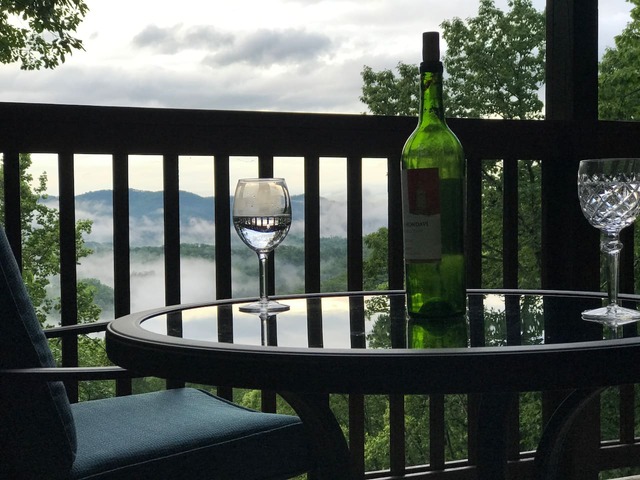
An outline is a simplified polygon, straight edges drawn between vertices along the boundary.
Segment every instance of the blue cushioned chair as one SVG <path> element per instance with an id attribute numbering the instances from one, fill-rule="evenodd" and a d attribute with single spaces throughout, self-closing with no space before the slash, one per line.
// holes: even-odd
<path id="1" fill-rule="evenodd" d="M 257 412 L 243 408 L 200 390 L 184 388 L 152 393 L 70 404 L 62 382 L 39 381 L 13 374 L 7 374 L 8 370 L 55 366 L 46 338 L 38 322 L 4 231 L 0 227 L 0 370 L 5 370 L 0 375 L 0 479 L 190 479 L 274 479 L 289 478 L 312 469 L 309 441 L 304 427 L 298 417 Z"/>

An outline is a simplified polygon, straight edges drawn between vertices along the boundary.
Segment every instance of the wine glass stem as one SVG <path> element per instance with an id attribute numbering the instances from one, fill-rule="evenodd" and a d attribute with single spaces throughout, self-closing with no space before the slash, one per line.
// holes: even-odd
<path id="1" fill-rule="evenodd" d="M 623 338 L 623 333 L 622 326 L 621 326 L 617 324 L 614 327 L 614 339 L 618 339 Z"/>
<path id="2" fill-rule="evenodd" d="M 607 232 L 603 231 L 601 235 L 601 250 L 605 257 L 608 291 L 609 306 L 618 305 L 619 279 L 619 264 L 620 252 L 622 248 L 622 244 L 619 240 L 619 232 Z"/>
<path id="3" fill-rule="evenodd" d="M 261 324 L 261 345 L 263 346 L 267 346 L 268 344 L 268 314 L 264 311 L 259 314 L 259 316 Z"/>
<path id="4" fill-rule="evenodd" d="M 267 308 L 268 300 L 267 267 L 268 253 L 264 252 L 258 252 L 259 261 L 260 281 L 260 303 L 264 306 L 265 310 Z"/>

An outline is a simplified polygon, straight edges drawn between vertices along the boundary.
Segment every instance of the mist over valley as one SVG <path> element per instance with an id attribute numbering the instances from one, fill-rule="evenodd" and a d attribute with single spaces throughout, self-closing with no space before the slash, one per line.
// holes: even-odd
<path id="1" fill-rule="evenodd" d="M 131 255 L 130 271 L 131 285 L 131 312 L 165 306 L 163 235 L 163 192 L 130 190 L 130 233 Z M 214 197 L 204 197 L 180 190 L 181 280 L 181 303 L 206 301 L 216 299 L 214 256 L 215 252 Z M 113 239 L 112 190 L 100 190 L 76 196 L 76 220 L 89 219 L 93 222 L 91 234 L 85 236 L 86 245 L 94 252 L 89 256 L 81 259 L 78 268 L 78 279 L 97 284 L 96 302 L 102 309 L 101 319 L 113 318 L 113 294 L 114 276 L 112 243 Z M 346 200 L 342 198 L 323 198 L 321 202 L 320 226 L 321 230 L 321 280 L 325 290 L 346 290 L 347 220 Z M 297 293 L 304 291 L 304 195 L 295 195 L 291 197 L 293 221 L 290 233 L 276 250 L 275 261 L 276 292 L 280 294 Z M 234 230 L 231 231 L 233 298 L 255 297 L 259 292 L 257 255 L 243 244 Z M 366 235 L 387 225 L 387 193 L 363 192 L 363 230 Z M 57 207 L 57 198 L 52 196 L 44 200 L 48 206 Z M 52 282 L 54 291 L 57 283 L 55 278 Z"/>

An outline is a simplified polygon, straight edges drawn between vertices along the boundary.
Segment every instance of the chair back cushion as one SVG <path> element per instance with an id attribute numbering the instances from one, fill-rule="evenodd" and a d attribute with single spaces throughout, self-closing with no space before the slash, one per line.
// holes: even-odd
<path id="1" fill-rule="evenodd" d="M 21 380 L 16 376 L 8 377 L 0 375 L 0 448 L 2 459 L 0 463 L 0 478 L 41 478 L 54 479 L 68 477 L 76 452 L 76 436 L 68 398 L 62 382 L 38 382 Z M 0 368 L 4 369 L 55 366 L 53 357 L 30 300 L 4 230 L 0 227 Z"/>

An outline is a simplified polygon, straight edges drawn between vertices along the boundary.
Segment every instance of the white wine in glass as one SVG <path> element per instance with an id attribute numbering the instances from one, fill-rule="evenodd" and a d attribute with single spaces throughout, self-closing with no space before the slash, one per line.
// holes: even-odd
<path id="1" fill-rule="evenodd" d="M 591 225 L 599 229 L 601 233 L 600 247 L 605 259 L 608 294 L 608 306 L 583 312 L 583 319 L 602 323 L 613 328 L 619 337 L 619 326 L 640 320 L 640 311 L 618 306 L 619 278 L 619 256 L 623 246 L 619 239 L 620 231 L 634 222 L 640 210 L 640 159 L 630 158 L 613 159 L 590 159 L 580 161 L 578 173 L 578 194 L 582 211 Z"/>
<path id="2" fill-rule="evenodd" d="M 289 306 L 268 299 L 267 268 L 268 255 L 282 242 L 288 233 L 291 223 L 291 205 L 289 193 L 285 180 L 281 178 L 257 178 L 253 179 L 240 179 L 237 184 L 234 197 L 233 214 L 233 223 L 238 234 L 245 244 L 257 253 L 259 259 L 260 273 L 260 299 L 256 302 L 241 306 L 240 310 L 244 312 L 263 314 L 269 314 L 289 310 Z"/>

